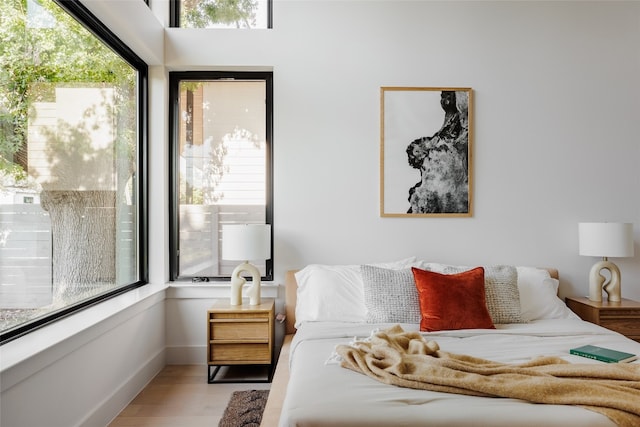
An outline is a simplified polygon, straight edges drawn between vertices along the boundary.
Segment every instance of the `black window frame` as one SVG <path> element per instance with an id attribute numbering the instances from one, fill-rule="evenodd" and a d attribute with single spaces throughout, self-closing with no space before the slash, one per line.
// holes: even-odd
<path id="1" fill-rule="evenodd" d="M 180 28 L 180 20 L 181 4 L 181 0 L 169 0 L 169 26 L 173 28 Z M 267 29 L 273 29 L 273 0 L 267 0 Z"/>
<path id="2" fill-rule="evenodd" d="M 274 260 L 273 183 L 273 71 L 178 71 L 169 73 L 169 157 L 169 212 L 170 236 L 169 251 L 170 281 L 176 281 L 185 279 L 198 280 L 204 279 L 182 276 L 179 273 L 180 240 L 179 235 L 180 229 L 179 206 L 180 202 L 179 189 L 179 121 L 180 117 L 179 100 L 179 85 L 181 81 L 190 80 L 196 81 L 211 80 L 264 80 L 266 85 L 265 162 L 265 197 L 266 201 L 265 212 L 265 224 L 271 224 L 271 258 L 266 261 L 266 273 L 260 280 L 269 281 L 273 280 Z M 231 276 L 206 276 L 206 280 L 219 281 L 229 281 Z"/>
<path id="3" fill-rule="evenodd" d="M 138 125 L 137 166 L 136 180 L 138 188 L 138 196 L 139 214 L 137 227 L 138 235 L 138 257 L 139 279 L 135 282 L 117 288 L 88 299 L 72 304 L 0 333 L 0 345 L 4 344 L 68 316 L 72 315 L 97 304 L 144 285 L 148 283 L 148 189 L 147 165 L 148 117 L 148 65 L 80 2 L 76 0 L 52 0 L 73 17 L 90 32 L 137 70 L 138 76 Z"/>

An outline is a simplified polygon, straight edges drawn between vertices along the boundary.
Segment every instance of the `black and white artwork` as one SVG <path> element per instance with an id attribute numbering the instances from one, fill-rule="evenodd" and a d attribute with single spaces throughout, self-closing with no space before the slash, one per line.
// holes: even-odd
<path id="1" fill-rule="evenodd" d="M 381 87 L 381 216 L 471 216 L 471 146 L 472 89 L 466 88 Z"/>

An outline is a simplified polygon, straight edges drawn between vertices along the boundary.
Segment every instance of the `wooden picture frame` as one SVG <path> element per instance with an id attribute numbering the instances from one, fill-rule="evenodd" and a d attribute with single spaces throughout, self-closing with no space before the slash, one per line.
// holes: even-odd
<path id="1" fill-rule="evenodd" d="M 382 217 L 472 217 L 473 92 L 471 88 L 449 87 L 380 87 L 381 115 L 380 172 L 380 213 Z"/>

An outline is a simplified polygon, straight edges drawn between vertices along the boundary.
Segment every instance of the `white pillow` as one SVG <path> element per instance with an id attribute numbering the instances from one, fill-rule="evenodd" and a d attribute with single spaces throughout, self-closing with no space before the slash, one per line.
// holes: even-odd
<path id="1" fill-rule="evenodd" d="M 558 280 L 551 277 L 547 270 L 531 267 L 517 267 L 518 277 L 518 284 L 522 316 L 525 321 L 530 321 L 544 319 L 562 319 L 579 318 L 576 314 L 571 311 L 566 305 L 557 295 L 559 284 Z"/>
<path id="2" fill-rule="evenodd" d="M 296 327 L 306 321 L 366 322 L 366 307 L 364 301 L 364 285 L 359 265 L 329 265 L 311 264 L 295 273 L 296 280 L 298 284 L 296 310 Z M 418 264 L 414 256 L 400 261 L 373 264 L 369 265 L 395 270 L 408 268 Z"/>

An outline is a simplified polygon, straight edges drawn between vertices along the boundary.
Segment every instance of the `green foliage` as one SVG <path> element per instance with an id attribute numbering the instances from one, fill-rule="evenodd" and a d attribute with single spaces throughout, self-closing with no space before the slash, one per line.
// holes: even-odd
<path id="1" fill-rule="evenodd" d="M 27 128 L 31 105 L 35 102 L 53 101 L 52 94 L 56 84 L 68 85 L 94 83 L 109 83 L 129 93 L 135 85 L 135 76 L 130 66 L 51 0 L 32 0 L 30 5 L 39 11 L 38 15 L 29 14 L 27 0 L 1 0 L 0 5 L 0 98 L 0 170 L 15 176 L 17 171 L 27 166 L 16 155 L 27 143 Z"/>
<path id="2" fill-rule="evenodd" d="M 238 28 L 250 28 L 255 27 L 255 23 L 257 6 L 257 0 L 183 0 L 182 5 L 182 27 L 205 28 L 215 24 L 234 25 Z"/>

